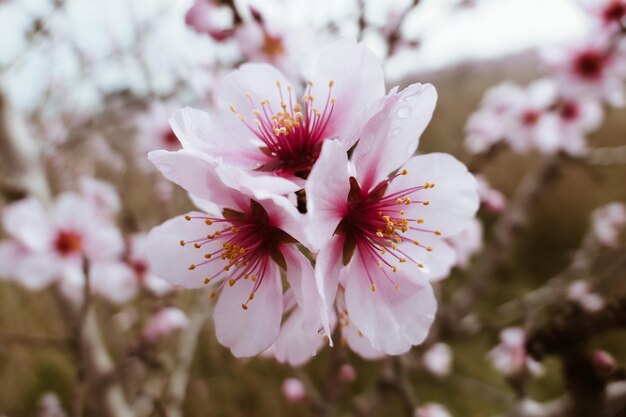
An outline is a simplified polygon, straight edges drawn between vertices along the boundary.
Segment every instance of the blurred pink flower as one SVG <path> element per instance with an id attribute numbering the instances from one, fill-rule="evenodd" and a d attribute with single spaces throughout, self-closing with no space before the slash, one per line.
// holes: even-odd
<path id="1" fill-rule="evenodd" d="M 357 373 L 355 368 L 349 363 L 345 363 L 340 367 L 339 372 L 339 379 L 343 382 L 349 383 L 355 381 L 357 377 Z"/>
<path id="2" fill-rule="evenodd" d="M 590 312 L 600 311 L 605 305 L 604 299 L 599 294 L 591 292 L 589 283 L 583 280 L 577 280 L 569 285 L 566 291 L 566 298 L 571 301 L 577 303 L 586 310 Z"/>
<path id="3" fill-rule="evenodd" d="M 439 404 L 433 403 L 429 403 L 415 410 L 415 417 L 451 417 L 451 415 L 446 408 Z"/>
<path id="4" fill-rule="evenodd" d="M 433 154 L 413 157 L 421 134 L 430 120 L 436 101 L 436 92 L 431 85 L 414 84 L 399 93 L 394 89 L 371 109 L 371 116 L 365 125 L 349 166 L 345 149 L 338 141 L 325 141 L 318 161 L 311 172 L 305 187 L 310 220 L 308 229 L 310 241 L 320 250 L 316 262 L 316 279 L 326 312 L 323 318 L 326 334 L 330 334 L 330 318 L 338 286 L 345 288 L 345 305 L 354 329 L 365 336 L 374 349 L 389 354 L 399 354 L 424 341 L 434 317 L 436 302 L 428 279 L 441 279 L 447 275 L 455 261 L 455 253 L 441 238 L 463 231 L 479 207 L 475 179 L 460 162 L 446 154 Z M 396 175 L 387 176 L 396 169 Z"/>
<path id="5" fill-rule="evenodd" d="M 298 379 L 294 378 L 288 378 L 283 381 L 282 388 L 282 393 L 286 400 L 292 402 L 299 402 L 304 400 L 307 396 L 306 388 L 302 381 Z"/>
<path id="6" fill-rule="evenodd" d="M 626 74 L 626 60 L 624 55 L 620 53 L 608 36 L 600 34 L 589 39 L 581 40 L 560 48 L 551 48 L 544 51 L 542 55 L 548 69 L 555 78 L 561 90 L 566 91 L 571 95 L 583 99 L 593 99 L 606 102 L 615 106 L 621 106 L 625 105 L 624 92 L 624 78 Z"/>
<path id="7" fill-rule="evenodd" d="M 4 252 L 8 251 L 20 256 L 13 260 L 12 272 L 17 280 L 29 289 L 39 290 L 55 282 L 60 282 L 62 287 L 73 289 L 84 286 L 84 274 L 85 260 L 89 261 L 90 268 L 113 261 L 123 248 L 122 236 L 111 220 L 102 218 L 95 207 L 78 194 L 67 191 L 58 197 L 49 211 L 36 199 L 31 197 L 6 206 L 3 216 L 4 227 L 14 244 L 4 244 Z M 70 297 L 80 297 L 82 293 L 66 294 Z"/>
<path id="8" fill-rule="evenodd" d="M 182 151 L 171 153 L 160 151 L 151 153 L 150 158 L 166 177 L 172 176 L 172 161 L 194 157 L 220 162 L 216 173 L 229 185 L 242 190 L 263 189 L 266 193 L 285 194 L 301 189 L 307 176 L 318 157 L 323 141 L 335 137 L 342 145 L 345 153 L 359 138 L 360 121 L 368 105 L 384 95 L 384 79 L 380 63 L 372 52 L 351 40 L 341 40 L 331 45 L 321 55 L 316 65 L 317 76 L 306 88 L 301 105 L 297 99 L 297 91 L 277 69 L 265 64 L 245 64 L 225 77 L 217 90 L 218 110 L 213 113 L 187 108 L 176 113 L 171 121 L 174 130 L 183 147 Z M 359 71 L 345 71 L 358 62 Z"/>
<path id="9" fill-rule="evenodd" d="M 594 17 L 601 28 L 604 28 L 612 32 L 617 32 L 624 27 L 626 16 L 626 1 L 622 0 L 581 0 L 582 6 Z"/>
<path id="10" fill-rule="evenodd" d="M 424 365 L 429 372 L 436 376 L 441 377 L 447 376 L 451 373 L 452 367 L 453 354 L 452 351 L 448 345 L 444 343 L 436 343 L 425 352 L 422 358 Z"/>
<path id="11" fill-rule="evenodd" d="M 175 331 L 186 327 L 188 323 L 188 319 L 185 313 L 180 309 L 173 307 L 167 307 L 159 310 L 154 314 L 144 328 L 142 334 L 145 341 L 149 343 L 155 343 Z"/>
<path id="12" fill-rule="evenodd" d="M 218 167 L 197 157 L 168 154 L 177 156 L 167 161 L 173 166 L 169 178 L 187 189 L 194 198 L 195 202 L 209 213 L 193 212 L 170 220 L 152 230 L 148 239 L 148 257 L 155 273 L 174 286 L 192 288 L 214 285 L 214 294 L 221 293 L 214 312 L 214 320 L 218 340 L 232 351 L 235 356 L 242 357 L 255 355 L 267 349 L 277 338 L 284 309 L 280 270 L 284 269 L 294 297 L 304 313 L 304 326 L 314 335 L 319 327 L 319 316 L 313 269 L 310 261 L 292 244 L 297 241 L 306 243 L 301 224 L 303 217 L 289 201 L 282 197 L 253 199 L 222 183 L 216 172 Z"/>
<path id="13" fill-rule="evenodd" d="M 170 102 L 155 102 L 151 103 L 147 110 L 143 113 L 138 114 L 135 119 L 135 124 L 137 131 L 136 153 L 139 166 L 145 168 L 151 167 L 147 160 L 148 153 L 155 150 L 162 149 L 173 151 L 180 150 L 182 146 L 169 123 L 170 118 L 175 111 L 180 107 L 175 104 Z"/>
<path id="14" fill-rule="evenodd" d="M 525 346 L 526 333 L 522 328 L 516 327 L 511 327 L 503 330 L 500 334 L 500 343 L 488 353 L 488 357 L 493 367 L 499 372 L 506 377 L 512 377 L 526 371 L 533 375 L 538 376 L 542 375 L 544 371 L 542 365 L 527 356 Z"/>
<path id="15" fill-rule="evenodd" d="M 597 240 L 602 244 L 609 247 L 618 245 L 619 239 L 619 235 L 626 225 L 626 204 L 614 202 L 606 205 L 595 210 L 592 214 L 592 230 Z"/>
<path id="16" fill-rule="evenodd" d="M 234 18 L 232 9 L 227 6 L 221 6 L 212 0 L 195 0 L 194 4 L 190 7 L 185 16 L 185 22 L 188 27 L 200 34 L 206 34 L 212 37 L 216 41 L 222 41 L 232 36 L 234 31 Z"/>

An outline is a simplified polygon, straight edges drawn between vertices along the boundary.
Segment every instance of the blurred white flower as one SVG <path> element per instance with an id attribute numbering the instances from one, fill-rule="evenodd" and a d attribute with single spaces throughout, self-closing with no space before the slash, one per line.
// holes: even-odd
<path id="1" fill-rule="evenodd" d="M 593 211 L 592 216 L 592 230 L 598 242 L 606 246 L 616 246 L 618 243 L 620 233 L 626 224 L 626 205 L 618 202 L 608 204 Z"/>
<path id="2" fill-rule="evenodd" d="M 436 376 L 440 377 L 444 377 L 449 375 L 452 369 L 453 352 L 447 344 L 443 343 L 436 343 L 423 354 L 423 362 L 427 370 Z"/>

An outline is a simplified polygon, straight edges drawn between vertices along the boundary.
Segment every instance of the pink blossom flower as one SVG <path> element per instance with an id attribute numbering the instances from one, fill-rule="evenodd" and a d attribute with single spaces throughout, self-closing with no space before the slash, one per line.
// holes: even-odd
<path id="1" fill-rule="evenodd" d="M 339 379 L 344 382 L 351 383 L 349 382 L 353 382 L 356 380 L 357 374 L 355 369 L 351 364 L 347 363 L 345 363 L 340 367 L 339 372 Z"/>
<path id="2" fill-rule="evenodd" d="M 234 18 L 232 9 L 227 6 L 220 6 L 211 0 L 196 0 L 187 12 L 185 16 L 185 21 L 186 25 L 199 34 L 206 34 L 212 37 L 216 41 L 222 41 L 232 36 L 234 31 Z"/>
<path id="3" fill-rule="evenodd" d="M 93 207 L 103 219 L 113 219 L 115 215 L 119 212 L 121 205 L 120 199 L 116 189 L 111 184 L 89 177 L 83 177 L 80 181 L 80 191 L 85 200 Z"/>
<path id="4" fill-rule="evenodd" d="M 66 414 L 61 402 L 56 394 L 52 392 L 48 392 L 43 394 L 39 401 L 38 413 L 38 417 L 66 417 Z"/>
<path id="5" fill-rule="evenodd" d="M 13 273 L 18 281 L 30 289 L 39 290 L 55 282 L 59 282 L 71 288 L 77 285 L 84 286 L 84 272 L 85 260 L 89 261 L 90 266 L 108 262 L 121 252 L 123 245 L 121 235 L 114 225 L 100 217 L 94 207 L 77 194 L 68 192 L 58 196 L 49 213 L 36 198 L 28 198 L 7 206 L 4 212 L 3 219 L 4 228 L 9 235 L 13 244 L 5 244 L 5 250 L 20 255 L 14 262 Z"/>
<path id="6" fill-rule="evenodd" d="M 609 247 L 618 245 L 619 235 L 626 224 L 626 205 L 622 203 L 611 203 L 595 210 L 592 214 L 592 230 L 597 240 L 602 244 Z"/>
<path id="7" fill-rule="evenodd" d="M 425 352 L 422 358 L 425 368 L 434 375 L 440 377 L 444 377 L 450 374 L 452 366 L 452 351 L 448 345 L 444 343 L 437 343 Z"/>
<path id="8" fill-rule="evenodd" d="M 433 403 L 429 403 L 415 410 L 415 417 L 451 417 L 451 415 L 446 408 L 439 404 Z"/>
<path id="9" fill-rule="evenodd" d="M 500 334 L 500 341 L 502 342 L 488 353 L 488 357 L 493 367 L 499 372 L 506 377 L 512 377 L 523 372 L 527 371 L 536 376 L 543 374 L 543 368 L 540 363 L 527 356 L 524 344 L 525 344 L 526 335 L 524 329 L 517 327 L 511 327 L 503 330 Z"/>
<path id="10" fill-rule="evenodd" d="M 604 299 L 598 294 L 592 292 L 588 282 L 583 280 L 577 280 L 569 285 L 566 290 L 566 298 L 571 301 L 579 304 L 584 309 L 590 312 L 600 311 L 605 305 Z"/>
<path id="11" fill-rule="evenodd" d="M 467 268 L 473 255 L 479 252 L 483 246 L 483 230 L 482 223 L 476 218 L 469 223 L 467 228 L 460 233 L 452 236 L 446 239 L 447 241 L 456 253 L 457 265 L 462 268 Z"/>
<path id="12" fill-rule="evenodd" d="M 173 170 L 168 174 L 171 180 L 185 187 L 207 213 L 193 212 L 170 220 L 152 230 L 148 242 L 148 256 L 153 269 L 157 275 L 176 287 L 195 288 L 213 284 L 214 294 L 221 293 L 215 308 L 214 321 L 218 340 L 239 357 L 251 356 L 266 350 L 277 338 L 284 310 L 280 269 L 285 270 L 294 297 L 304 314 L 303 323 L 312 334 L 316 334 L 319 322 L 315 294 L 314 272 L 311 263 L 293 244 L 297 240 L 307 242 L 301 231 L 302 216 L 288 200 L 282 197 L 262 198 L 263 190 L 259 190 L 253 198 L 223 184 L 216 172 L 219 167 L 196 157 L 178 155 L 170 161 Z"/>
<path id="13" fill-rule="evenodd" d="M 125 254 L 118 261 L 95 265 L 91 271 L 91 285 L 96 292 L 112 302 L 121 304 L 129 301 L 136 297 L 142 288 L 157 296 L 162 296 L 171 291 L 172 287 L 166 282 L 156 276 L 150 267 L 148 259 L 148 243 L 146 234 L 137 234 L 127 238 L 127 248 Z"/>
<path id="14" fill-rule="evenodd" d="M 615 106 L 624 106 L 624 77 L 626 73 L 626 68 L 624 58 L 611 43 L 609 38 L 601 34 L 588 40 L 586 39 L 559 49 L 554 48 L 544 51 L 543 57 L 548 69 L 555 77 L 562 90 L 567 91 L 574 96 L 594 99 L 606 102 Z"/>
<path id="15" fill-rule="evenodd" d="M 149 343 L 154 343 L 175 331 L 186 327 L 188 323 L 188 319 L 185 313 L 180 309 L 173 307 L 167 307 L 159 310 L 153 315 L 143 330 L 142 334 L 145 341 Z"/>
<path id="16" fill-rule="evenodd" d="M 293 378 L 288 378 L 283 381 L 282 388 L 282 393 L 285 398 L 286 399 L 291 402 L 299 402 L 304 400 L 307 396 L 306 388 L 300 379 Z"/>
<path id="17" fill-rule="evenodd" d="M 211 114 L 188 108 L 180 111 L 170 121 L 184 149 L 175 153 L 154 152 L 149 157 L 167 178 L 171 173 L 172 161 L 178 158 L 200 157 L 219 162 L 217 173 L 228 185 L 240 189 L 262 189 L 269 193 L 286 194 L 301 189 L 310 170 L 317 159 L 323 142 L 329 138 L 336 138 L 347 151 L 359 137 L 360 120 L 369 104 L 384 95 L 384 80 L 380 63 L 371 51 L 351 40 L 341 40 L 331 45 L 321 54 L 316 67 L 316 77 L 306 87 L 301 105 L 297 100 L 296 90 L 278 70 L 266 64 L 245 64 L 225 77 L 217 91 L 218 110 Z M 359 62 L 359 72 L 344 71 Z"/>
<path id="18" fill-rule="evenodd" d="M 475 180 L 465 167 L 451 156 L 440 154 L 423 155 L 411 158 L 434 109 L 436 94 L 433 86 L 414 84 L 399 93 L 394 89 L 371 109 L 371 116 L 365 125 L 349 166 L 344 146 L 336 141 L 326 141 L 305 186 L 310 219 L 309 236 L 313 244 L 320 249 L 316 262 L 316 279 L 326 313 L 323 317 L 324 330 L 329 334 L 331 310 L 339 285 L 345 289 L 345 304 L 352 326 L 377 350 L 389 354 L 398 354 L 423 341 L 434 318 L 436 302 L 428 279 L 439 279 L 446 276 L 455 261 L 454 251 L 440 238 L 463 231 L 479 207 Z"/>

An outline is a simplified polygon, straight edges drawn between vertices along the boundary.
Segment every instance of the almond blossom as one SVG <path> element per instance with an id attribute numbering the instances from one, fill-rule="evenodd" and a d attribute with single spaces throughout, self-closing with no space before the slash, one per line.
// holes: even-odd
<path id="1" fill-rule="evenodd" d="M 124 248 L 121 235 L 110 219 L 103 218 L 93 206 L 77 193 L 65 192 L 58 197 L 48 212 L 40 201 L 32 197 L 21 200 L 6 207 L 3 216 L 4 228 L 11 238 L 3 242 L 3 254 L 11 258 L 3 259 L 0 264 L 12 264 L 9 271 L 13 277 L 29 289 L 40 290 L 54 283 L 59 283 L 70 299 L 81 295 L 69 289 L 84 287 L 86 261 L 91 269 L 97 265 L 101 265 L 114 261 Z"/>
<path id="2" fill-rule="evenodd" d="M 221 6 L 212 0 L 196 0 L 187 12 L 185 16 L 185 22 L 188 27 L 200 34 L 206 34 L 212 37 L 216 41 L 224 41 L 233 35 L 234 29 L 233 24 L 234 18 L 232 9 L 227 6 Z"/>
<path id="3" fill-rule="evenodd" d="M 611 32 L 617 32 L 623 28 L 626 18 L 626 1 L 622 0 L 581 0 L 582 5 L 595 19 L 598 26 Z"/>
<path id="4" fill-rule="evenodd" d="M 511 377 L 527 371 L 536 376 L 542 375 L 544 371 L 542 365 L 531 358 L 527 355 L 525 347 L 526 333 L 523 328 L 515 327 L 511 327 L 503 330 L 500 334 L 500 343 L 488 353 L 488 357 L 493 367 L 505 377 Z"/>
<path id="5" fill-rule="evenodd" d="M 445 278 L 455 261 L 455 253 L 441 238 L 460 232 L 466 227 L 478 208 L 476 181 L 463 165 L 452 157 L 444 154 L 423 155 L 411 158 L 434 109 L 436 98 L 435 89 L 429 85 L 414 84 L 399 93 L 396 88 L 374 105 L 349 165 L 344 148 L 338 141 L 325 141 L 319 161 L 313 168 L 305 187 L 310 220 L 310 240 L 320 249 L 316 262 L 316 280 L 327 314 L 322 318 L 326 333 L 330 334 L 331 306 L 340 285 L 345 291 L 345 306 L 355 329 L 367 339 L 374 349 L 390 354 L 399 354 L 424 341 L 434 317 L 436 303 L 429 280 Z"/>
<path id="6" fill-rule="evenodd" d="M 266 64 L 245 64 L 225 77 L 216 91 L 218 108 L 210 113 L 188 108 L 180 111 L 171 118 L 172 127 L 184 149 L 169 156 L 190 155 L 220 162 L 217 172 L 223 181 L 236 188 L 263 189 L 268 193 L 285 194 L 301 189 L 307 176 L 318 157 L 324 140 L 331 138 L 337 139 L 346 151 L 360 138 L 358 129 L 360 117 L 371 102 L 384 95 L 384 79 L 380 62 L 372 52 L 351 40 L 346 39 L 334 43 L 323 51 L 315 67 L 316 76 L 309 82 L 300 96 L 296 88 L 275 68 Z M 344 71 L 356 65 L 360 68 L 358 72 Z"/>
<path id="7" fill-rule="evenodd" d="M 179 329 L 186 327 L 188 323 L 188 319 L 185 313 L 180 309 L 173 307 L 166 307 L 156 311 L 144 328 L 142 335 L 144 340 L 149 343 L 154 343 Z"/>
<path id="8" fill-rule="evenodd" d="M 239 357 L 256 355 L 271 346 L 278 336 L 283 314 L 283 295 L 280 271 L 284 270 L 294 297 L 305 313 L 304 325 L 313 333 L 317 332 L 316 301 L 310 294 L 315 294 L 312 263 L 292 244 L 297 241 L 306 242 L 300 230 L 301 215 L 291 203 L 283 198 L 263 198 L 262 191 L 251 197 L 222 183 L 217 173 L 218 167 L 208 161 L 191 156 L 178 155 L 173 159 L 165 150 L 152 154 L 152 159 L 160 164 L 171 163 L 171 170 L 165 170 L 167 178 L 186 188 L 205 212 L 195 211 L 168 221 L 150 231 L 148 246 L 149 259 L 155 273 L 176 287 L 193 288 L 208 286 L 213 288 L 212 296 L 220 295 L 213 316 L 218 340 Z"/>
<path id="9" fill-rule="evenodd" d="M 620 232 L 626 227 L 626 205 L 618 202 L 608 204 L 597 209 L 592 214 L 592 230 L 597 240 L 602 244 L 610 247 L 618 245 Z"/>

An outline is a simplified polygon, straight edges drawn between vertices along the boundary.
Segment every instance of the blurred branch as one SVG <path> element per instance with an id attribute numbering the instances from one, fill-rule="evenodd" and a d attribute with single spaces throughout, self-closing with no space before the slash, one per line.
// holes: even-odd
<path id="1" fill-rule="evenodd" d="M 0 331 L 0 345 L 14 345 L 40 347 L 51 347 L 63 349 L 69 347 L 71 339 L 66 337 L 56 336 L 17 333 Z"/>
<path id="2" fill-rule="evenodd" d="M 591 149 L 588 154 L 586 160 L 589 165 L 603 166 L 612 165 L 622 165 L 626 164 L 626 145 L 620 145 L 622 146 L 611 147 L 607 147 Z"/>
<path id="3" fill-rule="evenodd" d="M 456 292 L 451 301 L 449 309 L 444 313 L 448 327 L 453 326 L 461 321 L 468 313 L 474 304 L 488 289 L 492 287 L 493 279 L 509 261 L 514 243 L 520 232 L 528 223 L 530 211 L 542 191 L 556 178 L 563 160 L 561 156 L 556 156 L 543 161 L 524 177 L 507 209 L 499 218 L 493 226 L 490 239 L 465 279 L 465 285 Z"/>
<path id="4" fill-rule="evenodd" d="M 405 356 L 395 356 L 389 359 L 390 369 L 382 375 L 378 382 L 379 389 L 386 390 L 391 390 L 396 393 L 400 400 L 406 417 L 413 417 L 416 409 L 418 405 L 418 401 L 411 385 L 408 372 L 406 368 L 405 360 Z"/>

